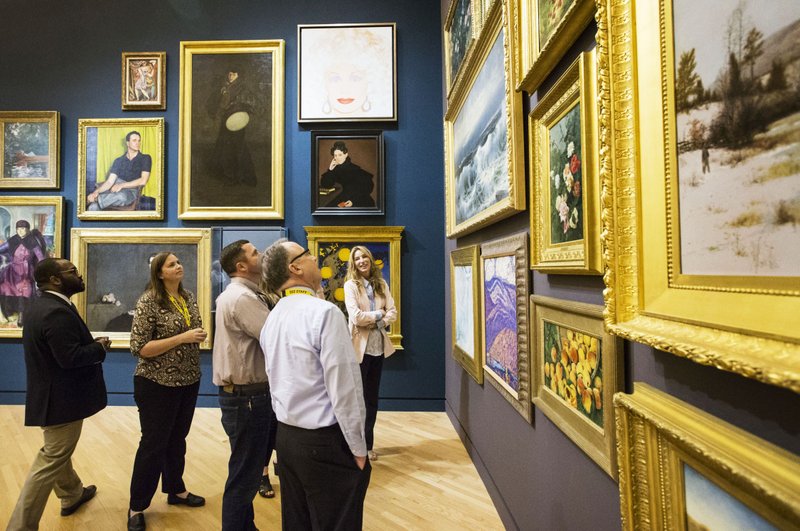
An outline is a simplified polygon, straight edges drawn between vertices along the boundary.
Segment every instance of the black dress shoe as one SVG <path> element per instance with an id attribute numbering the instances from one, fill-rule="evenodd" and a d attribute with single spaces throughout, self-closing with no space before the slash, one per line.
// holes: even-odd
<path id="1" fill-rule="evenodd" d="M 171 505 L 186 505 L 190 507 L 199 507 L 205 505 L 205 500 L 202 496 L 195 495 L 189 492 L 186 498 L 182 498 L 174 494 L 168 494 L 167 503 Z"/>
<path id="2" fill-rule="evenodd" d="M 62 508 L 60 512 L 61 516 L 68 516 L 72 514 L 78 510 L 82 505 L 90 500 L 95 496 L 97 489 L 96 485 L 92 485 L 83 488 L 83 491 L 78 501 L 74 504 L 68 507 Z"/>
<path id="3" fill-rule="evenodd" d="M 127 531 L 146 531 L 145 517 L 143 513 L 137 513 L 132 516 L 129 516 L 127 522 Z M 130 515 L 130 511 L 128 514 Z"/>

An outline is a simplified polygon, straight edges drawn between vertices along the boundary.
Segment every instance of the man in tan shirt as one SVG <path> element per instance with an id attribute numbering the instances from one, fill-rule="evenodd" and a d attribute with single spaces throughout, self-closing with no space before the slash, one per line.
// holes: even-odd
<path id="1" fill-rule="evenodd" d="M 262 468 L 267 461 L 274 445 L 269 443 L 270 426 L 273 415 L 263 352 L 259 343 L 260 333 L 269 313 L 267 298 L 258 288 L 261 275 L 261 253 L 247 240 L 238 240 L 223 248 L 220 258 L 222 269 L 231 277 L 231 282 L 216 300 L 216 328 L 213 352 L 213 382 L 220 388 L 219 399 L 222 415 L 222 424 L 229 438 L 231 449 L 228 477 L 225 487 L 222 506 L 222 530 L 226 531 L 255 530 L 253 500 L 258 489 Z"/>

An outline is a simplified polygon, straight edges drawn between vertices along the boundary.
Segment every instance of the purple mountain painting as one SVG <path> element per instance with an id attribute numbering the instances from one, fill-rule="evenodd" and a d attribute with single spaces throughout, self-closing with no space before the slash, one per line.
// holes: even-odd
<path id="1" fill-rule="evenodd" d="M 484 305 L 486 364 L 494 373 L 514 390 L 518 391 L 518 370 L 516 292 L 514 281 L 515 275 L 514 256 L 487 259 L 484 263 Z"/>

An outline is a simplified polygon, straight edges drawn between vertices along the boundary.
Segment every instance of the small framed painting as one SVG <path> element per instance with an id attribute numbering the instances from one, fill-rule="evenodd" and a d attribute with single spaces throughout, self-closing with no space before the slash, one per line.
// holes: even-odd
<path id="1" fill-rule="evenodd" d="M 59 162 L 60 116 L 57 111 L 0 111 L 0 149 L 2 156 L 0 163 L 0 189 L 55 189 L 59 187 L 59 176 L 60 166 Z"/>
<path id="2" fill-rule="evenodd" d="M 481 344 L 480 309 L 480 286 L 479 249 L 478 245 L 474 245 L 452 251 L 450 255 L 450 261 L 452 332 L 452 355 L 464 369 L 477 383 L 482 384 L 484 380 Z"/>
<path id="3" fill-rule="evenodd" d="M 122 101 L 121 110 L 166 110 L 166 52 L 122 52 L 122 90 L 121 95 Z"/>

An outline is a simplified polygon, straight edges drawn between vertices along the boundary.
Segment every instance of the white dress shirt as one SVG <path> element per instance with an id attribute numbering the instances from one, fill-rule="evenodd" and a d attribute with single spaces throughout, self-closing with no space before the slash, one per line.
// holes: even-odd
<path id="1" fill-rule="evenodd" d="M 273 408 L 279 422 L 305 429 L 318 429 L 338 423 L 352 453 L 356 456 L 367 455 L 365 437 L 365 409 L 360 371 L 343 313 L 332 303 L 316 298 L 309 288 L 307 294 L 297 294 L 282 298 L 273 309 L 261 333 L 260 343 L 266 359 L 266 367 L 270 382 Z"/>

